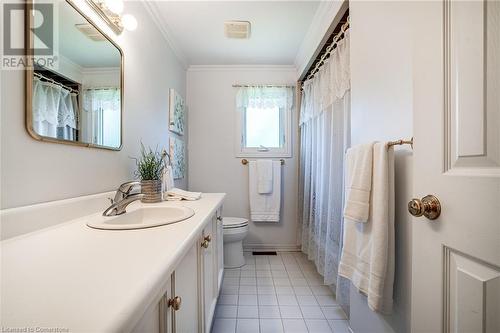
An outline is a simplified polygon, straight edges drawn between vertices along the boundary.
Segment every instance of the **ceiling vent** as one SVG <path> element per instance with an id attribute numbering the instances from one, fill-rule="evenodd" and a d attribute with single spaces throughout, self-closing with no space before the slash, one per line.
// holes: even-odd
<path id="1" fill-rule="evenodd" d="M 94 41 L 105 41 L 106 39 L 102 33 L 101 33 L 93 26 L 90 24 L 84 23 L 82 24 L 75 24 L 75 27 L 87 37 Z"/>
<path id="2" fill-rule="evenodd" d="M 250 36 L 250 22 L 246 21 L 226 21 L 224 24 L 224 28 L 225 36 L 229 38 L 242 39 L 248 39 Z"/>

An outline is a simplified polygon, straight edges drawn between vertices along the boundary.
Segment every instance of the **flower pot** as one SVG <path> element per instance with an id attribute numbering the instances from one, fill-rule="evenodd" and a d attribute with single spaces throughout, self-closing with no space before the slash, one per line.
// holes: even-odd
<path id="1" fill-rule="evenodd" d="M 142 180 L 141 183 L 141 192 L 145 196 L 140 200 L 144 203 L 157 203 L 162 201 L 162 184 L 161 180 Z"/>

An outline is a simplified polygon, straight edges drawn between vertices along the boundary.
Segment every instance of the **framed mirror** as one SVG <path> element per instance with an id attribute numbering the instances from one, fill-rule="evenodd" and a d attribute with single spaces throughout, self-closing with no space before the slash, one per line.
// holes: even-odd
<path id="1" fill-rule="evenodd" d="M 123 51 L 71 2 L 67 1 L 54 1 L 49 9 L 54 14 L 43 15 L 47 8 L 36 8 L 45 4 L 31 1 L 26 4 L 26 53 L 29 59 L 33 59 L 32 64 L 26 71 L 26 126 L 30 135 L 37 140 L 51 142 L 115 150 L 120 150 L 122 145 L 123 79 Z M 47 57 L 43 36 L 53 36 L 52 58 Z M 46 18 L 52 15 L 52 21 Z"/>

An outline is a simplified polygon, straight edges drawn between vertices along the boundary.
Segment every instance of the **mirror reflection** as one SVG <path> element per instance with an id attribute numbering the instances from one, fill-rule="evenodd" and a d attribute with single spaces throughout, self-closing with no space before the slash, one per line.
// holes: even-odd
<path id="1" fill-rule="evenodd" d="M 32 130 L 39 136 L 60 141 L 118 149 L 121 145 L 121 63 L 122 59 L 120 50 L 68 2 L 62 1 L 58 3 L 58 20 L 55 26 L 58 31 L 54 34 L 58 41 L 58 57 L 56 69 L 43 67 L 35 65 L 32 80 L 32 109 Z M 34 42 L 35 58 L 37 57 L 36 50 L 40 49 L 35 38 Z M 33 19 L 35 26 L 41 25 L 37 21 L 36 15 Z"/>

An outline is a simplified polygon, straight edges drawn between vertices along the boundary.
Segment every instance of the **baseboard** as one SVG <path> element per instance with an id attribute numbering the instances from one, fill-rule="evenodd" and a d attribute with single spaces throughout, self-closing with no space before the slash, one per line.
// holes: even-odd
<path id="1" fill-rule="evenodd" d="M 266 251 L 287 252 L 299 252 L 301 248 L 300 245 L 282 244 L 243 244 L 243 250 L 246 251 Z"/>

